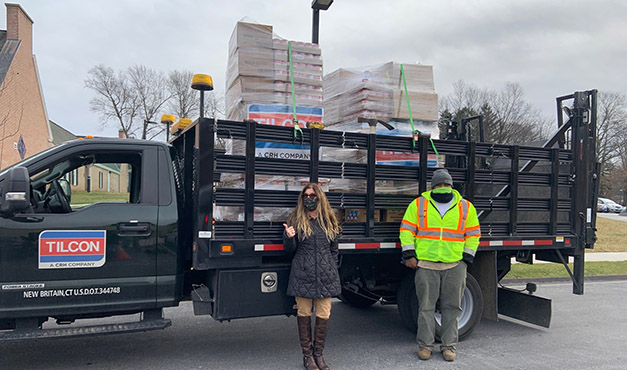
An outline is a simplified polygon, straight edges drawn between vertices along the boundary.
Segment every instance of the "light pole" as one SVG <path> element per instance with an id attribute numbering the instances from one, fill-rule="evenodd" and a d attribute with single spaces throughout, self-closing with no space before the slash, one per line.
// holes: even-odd
<path id="1" fill-rule="evenodd" d="M 312 44 L 318 44 L 319 37 L 319 10 L 326 10 L 330 7 L 334 0 L 313 0 L 311 6 L 313 10 L 312 36 Z"/>

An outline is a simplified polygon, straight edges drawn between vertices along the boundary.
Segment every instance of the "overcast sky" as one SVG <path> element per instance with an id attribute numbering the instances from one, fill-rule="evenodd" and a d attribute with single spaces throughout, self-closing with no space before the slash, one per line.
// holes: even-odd
<path id="1" fill-rule="evenodd" d="M 340 69 L 380 64 L 392 61 L 433 65 L 436 90 L 441 96 L 450 93 L 454 82 L 461 79 L 481 87 L 500 89 L 506 81 L 520 83 L 530 103 L 551 117 L 555 116 L 555 97 L 591 88 L 627 94 L 627 0 L 388 0 L 335 0 L 330 9 L 320 14 L 320 37 L 325 73 Z M 273 25 L 276 35 L 290 40 L 311 41 L 312 15 L 311 0 L 86 0 L 13 0 L 22 6 L 34 21 L 34 45 L 49 118 L 76 134 L 118 135 L 116 126 L 100 131 L 98 114 L 89 111 L 89 100 L 95 95 L 83 86 L 88 70 L 99 63 L 118 70 L 139 64 L 166 72 L 177 69 L 212 75 L 217 92 L 224 92 L 228 40 L 237 21 L 245 17 L 260 23 Z M 6 9 L 1 18 L 0 29 L 6 29 Z"/>

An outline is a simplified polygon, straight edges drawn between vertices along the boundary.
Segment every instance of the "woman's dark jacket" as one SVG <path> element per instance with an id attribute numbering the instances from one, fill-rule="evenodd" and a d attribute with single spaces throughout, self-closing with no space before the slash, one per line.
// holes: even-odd
<path id="1" fill-rule="evenodd" d="M 287 291 L 287 295 L 306 298 L 320 298 L 331 297 L 339 295 L 341 290 L 338 268 L 338 245 L 337 240 L 329 241 L 317 219 L 310 219 L 312 234 L 303 240 L 298 240 L 298 235 L 289 239 L 284 232 L 283 237 L 285 250 L 291 253 L 296 252 L 292 262 L 291 271 Z"/>

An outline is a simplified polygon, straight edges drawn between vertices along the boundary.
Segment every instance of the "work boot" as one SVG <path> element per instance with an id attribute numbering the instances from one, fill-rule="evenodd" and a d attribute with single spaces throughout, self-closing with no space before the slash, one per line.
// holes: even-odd
<path id="1" fill-rule="evenodd" d="M 306 370 L 319 370 L 313 357 L 313 346 L 312 339 L 311 320 L 311 316 L 297 316 L 297 320 L 299 335 L 300 343 L 302 348 L 303 358 L 303 364 Z"/>
<path id="2" fill-rule="evenodd" d="M 455 351 L 449 348 L 447 348 L 442 351 L 442 355 L 444 359 L 444 360 L 449 361 L 451 362 L 455 360 L 456 356 L 456 355 Z"/>
<path id="3" fill-rule="evenodd" d="M 418 357 L 422 360 L 426 360 L 430 359 L 432 351 L 428 348 L 420 348 L 418 351 Z"/>
<path id="4" fill-rule="evenodd" d="M 323 357 L 323 350 L 324 350 L 327 333 L 328 331 L 329 319 L 324 319 L 317 317 L 316 318 L 314 333 L 314 353 L 313 353 L 316 364 L 320 370 L 329 370 L 329 368 L 326 364 Z"/>

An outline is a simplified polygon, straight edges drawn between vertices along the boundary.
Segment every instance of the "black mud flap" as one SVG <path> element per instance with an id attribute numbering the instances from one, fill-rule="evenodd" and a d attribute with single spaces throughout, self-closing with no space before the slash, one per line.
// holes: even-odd
<path id="1" fill-rule="evenodd" d="M 191 294 L 193 303 L 193 307 L 194 315 L 211 315 L 213 312 L 213 304 L 215 301 L 211 296 L 209 289 L 204 285 L 198 285 L 193 287 Z"/>
<path id="2" fill-rule="evenodd" d="M 524 293 L 511 289 L 499 287 L 498 292 L 498 313 L 505 316 L 540 326 L 548 328 L 551 320 L 551 300 L 549 299 L 536 296 Z"/>
<path id="3" fill-rule="evenodd" d="M 148 315 L 144 315 L 144 319 L 137 322 L 133 322 L 110 324 L 86 326 L 58 328 L 42 329 L 35 328 L 31 329 L 17 329 L 5 332 L 0 332 L 0 342 L 53 338 L 61 338 L 113 334 L 129 333 L 165 329 L 171 325 L 171 320 L 160 318 L 147 318 Z"/>

